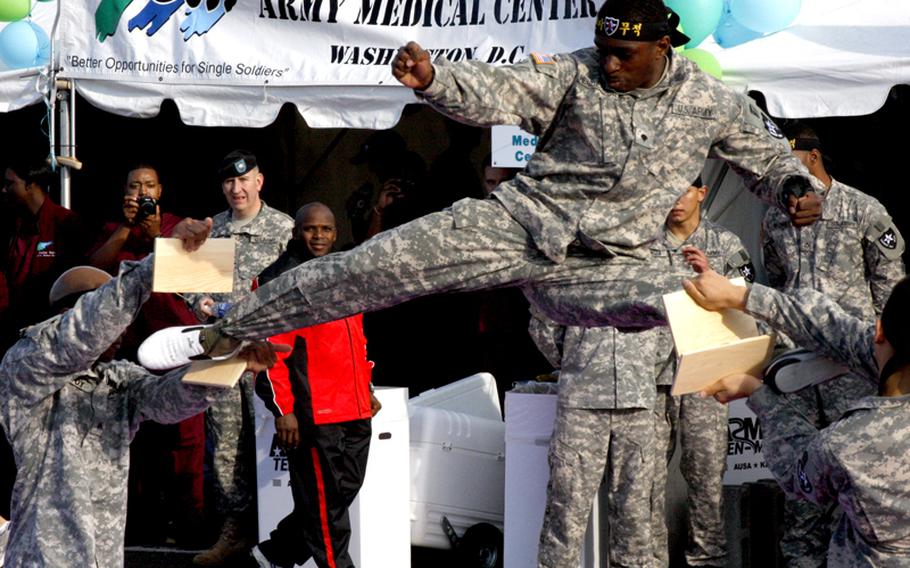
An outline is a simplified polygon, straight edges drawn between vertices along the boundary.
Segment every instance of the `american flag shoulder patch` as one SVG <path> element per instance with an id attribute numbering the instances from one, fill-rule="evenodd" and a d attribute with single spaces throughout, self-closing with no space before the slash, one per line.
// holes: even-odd
<path id="1" fill-rule="evenodd" d="M 530 56 L 533 62 L 538 65 L 547 64 L 555 64 L 555 60 L 553 56 L 548 54 L 543 54 L 535 52 L 531 52 Z"/>

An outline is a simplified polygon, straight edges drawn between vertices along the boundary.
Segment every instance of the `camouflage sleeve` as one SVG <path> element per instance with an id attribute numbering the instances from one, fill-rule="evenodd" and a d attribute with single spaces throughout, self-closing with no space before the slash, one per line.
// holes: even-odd
<path id="1" fill-rule="evenodd" d="M 763 453 L 775 478 L 788 496 L 824 505 L 835 502 L 838 494 L 845 481 L 840 474 L 836 459 L 825 443 L 824 435 L 815 428 L 790 401 L 776 394 L 769 387 L 760 387 L 749 398 L 747 404 L 757 415 L 761 422 L 763 441 Z"/>
<path id="2" fill-rule="evenodd" d="M 746 282 L 751 283 L 755 281 L 755 269 L 749 254 L 739 237 L 731 232 L 726 234 L 723 244 L 726 255 L 723 268 L 725 276 L 729 278 L 744 278 Z"/>
<path id="3" fill-rule="evenodd" d="M 161 376 L 148 374 L 129 383 L 130 398 L 134 403 L 137 410 L 136 418 L 139 422 L 149 420 L 164 424 L 173 424 L 195 415 L 205 410 L 213 403 L 227 395 L 229 389 L 186 384 L 181 381 L 190 366 L 185 366 Z"/>
<path id="4" fill-rule="evenodd" d="M 753 101 L 744 95 L 737 95 L 735 99 L 737 106 L 725 128 L 720 130 L 708 156 L 722 159 L 728 162 L 735 171 L 744 178 L 746 187 L 759 198 L 786 211 L 783 196 L 783 182 L 791 176 L 799 176 L 808 179 L 818 192 L 823 189 L 821 183 L 809 174 L 805 167 L 792 153 L 784 134 L 768 115 L 761 111 Z"/>
<path id="5" fill-rule="evenodd" d="M 746 312 L 765 321 L 775 329 L 787 335 L 800 346 L 827 356 L 846 365 L 862 376 L 878 382 L 878 369 L 873 353 L 874 325 L 848 315 L 839 305 L 822 294 L 810 289 L 798 289 L 786 294 L 755 283 L 752 287 L 747 301 Z"/>
<path id="6" fill-rule="evenodd" d="M 73 378 L 69 375 L 89 369 L 97 360 L 126 330 L 150 294 L 153 254 L 140 261 L 126 261 L 121 264 L 118 276 L 96 290 L 82 295 L 73 308 L 59 316 L 36 325 L 8 351 L 3 361 L 3 369 L 13 383 L 17 396 L 27 404 L 45 398 Z"/>
<path id="7" fill-rule="evenodd" d="M 775 245 L 773 231 L 769 230 L 768 217 L 766 216 L 762 226 L 761 237 L 764 269 L 767 275 L 769 285 L 773 288 L 780 289 L 784 286 L 787 280 L 786 275 L 785 266 L 781 258 Z"/>
<path id="8" fill-rule="evenodd" d="M 539 350 L 553 367 L 557 369 L 561 368 L 562 358 L 562 354 L 566 329 L 565 326 L 558 324 L 538 313 L 532 308 L 532 315 L 529 325 L 529 333 L 533 341 Z"/>
<path id="9" fill-rule="evenodd" d="M 434 63 L 435 77 L 429 88 L 417 94 L 442 113 L 463 122 L 485 127 L 502 124 L 516 125 L 533 134 L 541 135 L 551 123 L 576 72 L 574 59 L 569 56 L 555 56 L 536 64 L 534 57 L 518 64 L 498 67 L 475 61 L 452 63 L 442 60 Z"/>
<path id="10" fill-rule="evenodd" d="M 905 243 L 901 234 L 888 214 L 882 212 L 872 216 L 873 220 L 864 230 L 863 244 L 864 264 L 876 314 L 880 315 L 893 287 L 905 274 L 904 266 L 901 257 L 905 249 Z"/>

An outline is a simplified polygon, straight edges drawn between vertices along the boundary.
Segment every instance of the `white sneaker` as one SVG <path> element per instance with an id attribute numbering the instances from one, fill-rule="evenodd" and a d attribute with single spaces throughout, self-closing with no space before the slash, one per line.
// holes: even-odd
<path id="1" fill-rule="evenodd" d="M 201 332 L 206 326 L 193 326 L 171 327 L 160 330 L 149 336 L 139 347 L 137 357 L 140 364 L 150 370 L 166 370 L 189 364 L 193 359 L 202 355 L 204 350 L 201 340 Z"/>
<path id="2" fill-rule="evenodd" d="M 770 362 L 764 371 L 764 382 L 777 392 L 788 393 L 794 392 L 810 386 L 816 385 L 850 372 L 848 368 L 826 357 L 821 356 L 805 349 L 794 349 L 785 352 Z"/>

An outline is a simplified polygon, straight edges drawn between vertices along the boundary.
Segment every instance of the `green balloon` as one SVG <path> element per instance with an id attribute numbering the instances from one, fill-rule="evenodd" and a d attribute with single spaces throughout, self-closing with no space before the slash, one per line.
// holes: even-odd
<path id="1" fill-rule="evenodd" d="M 18 21 L 29 15 L 31 7 L 30 0 L 0 0 L 0 21 L 13 22 Z"/>
<path id="2" fill-rule="evenodd" d="M 716 58 L 711 53 L 699 48 L 692 48 L 684 50 L 681 55 L 696 63 L 703 71 L 719 79 L 722 79 L 722 70 L 720 65 Z"/>

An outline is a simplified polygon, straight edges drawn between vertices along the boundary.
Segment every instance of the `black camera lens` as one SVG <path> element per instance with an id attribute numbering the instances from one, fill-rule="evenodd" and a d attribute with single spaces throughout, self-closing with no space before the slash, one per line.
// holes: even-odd
<path id="1" fill-rule="evenodd" d="M 138 208 L 136 216 L 136 221 L 142 220 L 148 217 L 156 214 L 158 203 L 156 199 L 148 196 L 140 196 L 137 200 L 137 206 Z"/>

